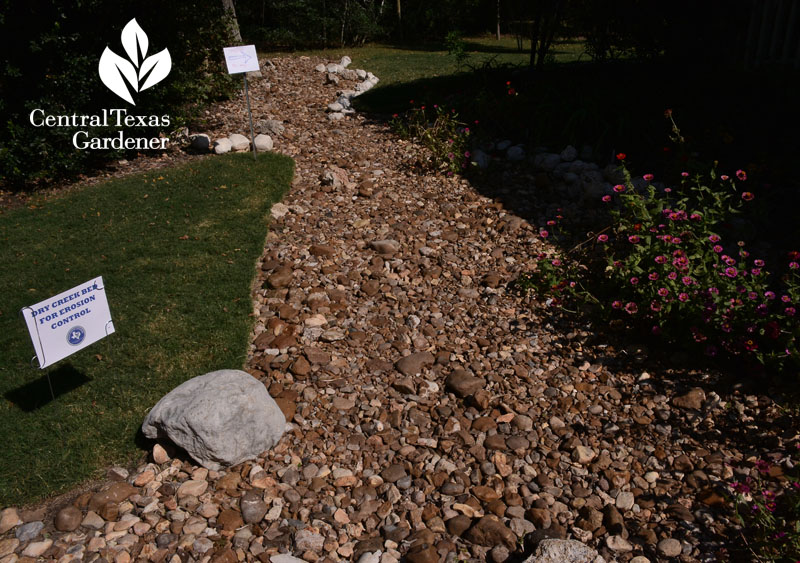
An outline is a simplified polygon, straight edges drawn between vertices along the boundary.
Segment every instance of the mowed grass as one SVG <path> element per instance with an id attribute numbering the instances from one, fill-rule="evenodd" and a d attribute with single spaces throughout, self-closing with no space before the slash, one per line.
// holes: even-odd
<path id="1" fill-rule="evenodd" d="M 176 168 L 115 180 L 0 214 L 0 285 L 0 396 L 0 506 L 33 502 L 99 475 L 111 463 L 126 463 L 137 451 L 137 434 L 146 412 L 167 392 L 187 379 L 220 368 L 243 368 L 252 321 L 251 287 L 267 231 L 269 208 L 286 193 L 293 175 L 293 160 L 268 152 L 254 161 L 250 153 L 212 157 Z M 116 333 L 44 370 L 31 368 L 33 348 L 19 310 L 102 274 Z M 56 397 L 52 401 L 46 373 L 50 378 Z"/>
<path id="2" fill-rule="evenodd" d="M 349 68 L 362 68 L 375 74 L 380 80 L 377 89 L 425 79 L 470 73 L 470 66 L 479 67 L 489 64 L 497 66 L 526 66 L 529 62 L 530 41 L 524 39 L 522 52 L 518 49 L 515 37 L 502 35 L 499 41 L 492 36 L 470 37 L 464 39 L 469 57 L 463 66 L 459 67 L 454 56 L 450 55 L 443 44 L 412 46 L 370 44 L 363 47 L 304 51 L 292 53 L 284 52 L 263 52 L 266 57 L 295 55 L 318 56 L 333 62 L 346 55 L 353 60 Z M 579 41 L 565 41 L 555 44 L 552 50 L 554 62 L 564 63 L 587 59 L 583 44 Z"/>

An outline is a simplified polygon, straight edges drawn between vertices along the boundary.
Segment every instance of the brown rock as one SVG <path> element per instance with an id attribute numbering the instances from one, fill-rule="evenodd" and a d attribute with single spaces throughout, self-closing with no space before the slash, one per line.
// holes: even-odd
<path id="1" fill-rule="evenodd" d="M 477 486 L 472 489 L 473 495 L 480 500 L 486 503 L 496 500 L 500 498 L 500 494 L 494 489 L 490 487 L 484 486 Z"/>
<path id="2" fill-rule="evenodd" d="M 307 376 L 311 371 L 311 365 L 307 359 L 303 356 L 299 356 L 291 365 L 290 370 L 295 375 L 303 377 Z"/>
<path id="3" fill-rule="evenodd" d="M 274 399 L 276 403 L 279 407 L 283 413 L 287 422 L 291 421 L 294 417 L 296 413 L 297 404 L 295 400 L 292 400 L 286 397 L 275 397 Z"/>
<path id="4" fill-rule="evenodd" d="M 309 250 L 310 254 L 314 256 L 320 257 L 321 256 L 325 257 L 333 255 L 335 251 L 332 246 L 324 245 L 312 245 Z"/>
<path id="5" fill-rule="evenodd" d="M 406 554 L 405 559 L 408 563 L 439 563 L 439 555 L 436 549 L 433 545 L 425 543 L 423 544 L 414 545 Z"/>
<path id="6" fill-rule="evenodd" d="M 484 379 L 477 377 L 462 369 L 456 369 L 446 378 L 446 388 L 451 391 L 457 396 L 463 398 L 474 395 L 477 391 L 483 388 L 486 383 Z"/>
<path id="7" fill-rule="evenodd" d="M 119 514 L 119 510 L 118 503 L 110 501 L 98 508 L 97 513 L 100 517 L 109 522 L 114 521 L 118 518 Z"/>
<path id="8" fill-rule="evenodd" d="M 293 270 L 288 267 L 283 267 L 273 272 L 267 279 L 268 285 L 273 289 L 277 289 L 286 287 L 291 283 L 293 276 Z"/>
<path id="9" fill-rule="evenodd" d="M 89 502 L 89 509 L 97 511 L 107 503 L 112 503 L 117 504 L 125 500 L 134 494 L 138 493 L 138 489 L 124 482 L 118 482 L 93 495 Z"/>
<path id="10" fill-rule="evenodd" d="M 472 524 L 472 519 L 462 514 L 460 514 L 448 520 L 445 524 L 449 533 L 454 536 L 461 536 L 465 531 L 469 529 Z"/>
<path id="11" fill-rule="evenodd" d="M 534 524 L 537 529 L 543 529 L 550 528 L 552 521 L 550 511 L 545 508 L 530 508 L 526 513 L 526 518 Z"/>
<path id="12" fill-rule="evenodd" d="M 402 464 L 392 464 L 387 467 L 381 472 L 381 476 L 385 481 L 390 483 L 394 483 L 401 479 L 407 475 L 405 468 Z"/>
<path id="13" fill-rule="evenodd" d="M 311 364 L 320 365 L 328 365 L 331 361 L 331 355 L 317 348 L 311 347 L 307 347 L 302 350 L 305 356 Z"/>
<path id="14" fill-rule="evenodd" d="M 465 538 L 474 543 L 480 545 L 492 547 L 496 545 L 504 545 L 512 550 L 516 547 L 517 538 L 513 531 L 507 527 L 496 517 L 492 515 L 488 515 L 483 517 L 469 529 L 465 535 Z"/>
<path id="15" fill-rule="evenodd" d="M 370 247 L 380 254 L 386 256 L 391 256 L 400 251 L 401 247 L 400 243 L 393 239 L 385 239 L 370 242 Z"/>
<path id="16" fill-rule="evenodd" d="M 79 509 L 71 505 L 61 509 L 56 515 L 54 524 L 57 530 L 62 531 L 74 531 L 79 527 L 83 516 Z"/>
<path id="17" fill-rule="evenodd" d="M 238 559 L 235 552 L 232 549 L 228 548 L 226 549 L 221 549 L 214 552 L 211 557 L 210 563 L 238 563 Z"/>
<path id="18" fill-rule="evenodd" d="M 702 388 L 693 388 L 685 394 L 672 399 L 672 405 L 679 408 L 700 410 L 705 400 L 705 393 Z"/>
<path id="19" fill-rule="evenodd" d="M 427 351 L 425 352 L 419 352 L 411 354 L 402 358 L 396 362 L 396 367 L 403 375 L 412 376 L 420 374 L 426 366 L 432 365 L 435 359 L 433 355 Z"/>
<path id="20" fill-rule="evenodd" d="M 225 509 L 217 516 L 217 526 L 227 531 L 234 531 L 244 525 L 244 522 L 240 513 L 232 509 Z"/>

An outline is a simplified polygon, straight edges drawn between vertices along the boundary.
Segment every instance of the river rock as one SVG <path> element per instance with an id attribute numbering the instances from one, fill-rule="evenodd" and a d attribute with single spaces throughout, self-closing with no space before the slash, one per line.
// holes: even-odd
<path id="1" fill-rule="evenodd" d="M 229 136 L 229 138 L 233 151 L 238 152 L 245 151 L 249 150 L 250 146 L 250 140 L 242 134 L 235 133 Z"/>
<path id="2" fill-rule="evenodd" d="M 224 154 L 230 152 L 232 148 L 232 144 L 229 138 L 222 138 L 216 140 L 213 145 L 213 149 L 216 154 Z"/>
<path id="3" fill-rule="evenodd" d="M 264 134 L 260 134 L 255 137 L 255 145 L 257 150 L 262 151 L 269 151 L 273 149 L 273 141 L 271 137 Z"/>
<path id="4" fill-rule="evenodd" d="M 220 370 L 191 379 L 177 387 L 161 399 L 145 418 L 142 429 L 146 437 L 159 440 L 168 439 L 184 449 L 205 468 L 216 470 L 251 459 L 275 445 L 284 433 L 286 423 L 284 415 L 263 384 L 245 372 L 237 370 Z"/>
<path id="5" fill-rule="evenodd" d="M 550 539 L 544 539 L 537 544 L 536 551 L 532 555 L 525 559 L 524 563 L 605 563 L 605 560 L 593 549 L 577 541 L 572 540 Z"/>

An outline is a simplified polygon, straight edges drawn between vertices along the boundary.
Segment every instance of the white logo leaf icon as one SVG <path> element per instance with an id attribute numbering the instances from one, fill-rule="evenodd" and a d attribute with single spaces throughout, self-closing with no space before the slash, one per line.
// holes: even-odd
<path id="1" fill-rule="evenodd" d="M 148 38 L 145 32 L 139 25 L 134 17 L 123 29 L 121 35 L 121 41 L 128 56 L 135 66 L 138 67 L 141 53 L 141 59 L 145 58 L 148 47 Z M 136 49 L 138 45 L 141 49 Z"/>
<path id="2" fill-rule="evenodd" d="M 139 71 L 139 80 L 142 80 L 152 68 L 152 70 L 144 83 L 140 88 L 140 92 L 156 84 L 165 78 L 169 73 L 171 69 L 171 58 L 167 48 L 160 52 L 149 57 L 143 61 Z"/>
<path id="3" fill-rule="evenodd" d="M 107 47 L 106 47 L 100 59 L 98 69 L 101 80 L 110 90 L 123 99 L 131 104 L 135 105 L 127 86 L 125 80 L 126 79 L 136 92 L 138 85 L 137 72 L 133 65 L 127 60 L 117 55 Z"/>

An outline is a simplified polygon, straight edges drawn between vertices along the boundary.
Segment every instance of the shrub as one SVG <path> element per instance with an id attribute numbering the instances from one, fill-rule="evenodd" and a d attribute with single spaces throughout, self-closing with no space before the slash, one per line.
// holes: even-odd
<path id="1" fill-rule="evenodd" d="M 411 108 L 404 115 L 395 114 L 392 119 L 391 124 L 394 131 L 403 138 L 412 139 L 428 149 L 430 157 L 430 163 L 433 168 L 444 172 L 448 175 L 463 172 L 468 166 L 470 161 L 469 140 L 471 133 L 470 128 L 458 120 L 458 115 L 455 110 L 436 104 L 431 108 L 423 104 Z"/>
<path id="2" fill-rule="evenodd" d="M 121 53 L 120 34 L 124 26 L 134 16 L 150 38 L 150 50 L 168 48 L 173 62 L 168 78 L 138 98 L 129 112 L 141 115 L 168 115 L 172 118 L 169 131 L 153 128 L 125 129 L 130 136 L 149 136 L 168 135 L 193 115 L 199 104 L 227 95 L 235 81 L 223 68 L 222 47 L 230 44 L 228 20 L 219 2 L 200 5 L 180 3 L 166 4 L 152 0 L 130 1 L 90 0 L 78 3 L 58 1 L 23 3 L 0 0 L 0 36 L 3 42 L 0 57 L 0 93 L 2 116 L 0 120 L 0 175 L 7 186 L 18 188 L 36 180 L 58 178 L 75 174 L 98 160 L 123 156 L 119 151 L 83 151 L 73 148 L 71 140 L 76 128 L 33 127 L 29 120 L 29 113 L 37 107 L 52 115 L 97 115 L 104 108 L 119 108 L 125 105 L 101 83 L 97 73 L 98 60 L 106 46 Z M 90 136 L 103 135 L 101 130 L 92 130 Z"/>
<path id="3" fill-rule="evenodd" d="M 736 517 L 743 527 L 742 536 L 745 540 L 745 544 L 757 561 L 795 561 L 800 559 L 800 482 L 794 477 L 783 476 L 783 467 L 761 458 L 744 480 L 731 483 L 732 499 Z M 788 455 L 789 467 L 794 466 L 798 460 L 796 456 Z"/>
<path id="4" fill-rule="evenodd" d="M 729 177 L 712 169 L 707 176 L 682 173 L 678 186 L 656 189 L 653 174 L 645 174 L 637 188 L 625 163 L 625 154 L 618 155 L 624 180 L 598 202 L 608 207 L 609 224 L 576 248 L 572 256 L 540 257 L 537 273 L 522 280 L 521 284 L 538 288 L 557 304 L 572 298 L 591 303 L 613 325 L 638 327 L 663 340 L 680 346 L 693 345 L 710 357 L 723 356 L 780 368 L 788 362 L 797 364 L 800 329 L 795 318 L 800 297 L 800 252 L 791 249 L 783 263 L 771 263 L 750 253 L 739 234 L 746 223 L 737 217 L 756 198 L 752 192 L 740 186 L 747 186 L 747 173 L 741 169 Z"/>

